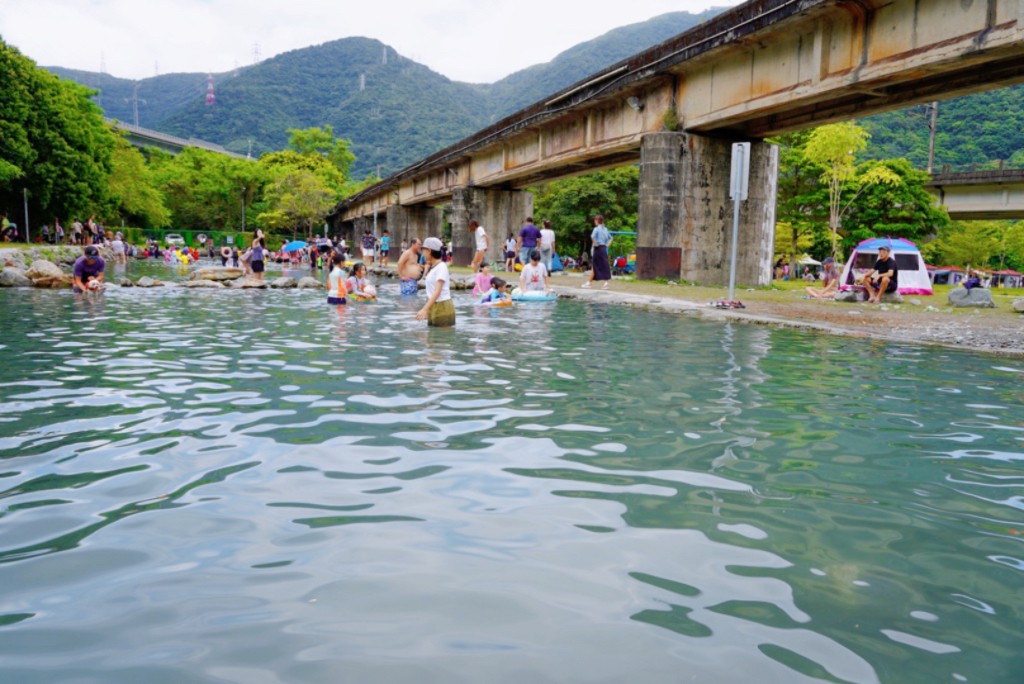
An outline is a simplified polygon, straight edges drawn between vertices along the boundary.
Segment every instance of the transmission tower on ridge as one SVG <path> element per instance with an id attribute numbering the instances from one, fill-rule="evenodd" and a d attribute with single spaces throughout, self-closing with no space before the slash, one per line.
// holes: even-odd
<path id="1" fill-rule="evenodd" d="M 213 78 L 212 74 L 209 74 L 208 77 L 207 89 L 205 103 L 208 106 L 214 105 L 216 100 L 214 88 Z"/>
<path id="2" fill-rule="evenodd" d="M 139 118 L 139 111 L 138 106 L 140 102 L 147 105 L 147 100 L 138 98 L 138 81 L 133 81 L 132 97 L 124 99 L 125 102 L 129 102 L 132 104 L 133 122 L 136 127 L 140 127 Z"/>

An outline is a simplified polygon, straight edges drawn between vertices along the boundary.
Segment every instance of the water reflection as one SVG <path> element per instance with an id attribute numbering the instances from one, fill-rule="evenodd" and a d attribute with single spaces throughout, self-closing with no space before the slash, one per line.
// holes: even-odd
<path id="1" fill-rule="evenodd" d="M 385 283 L 379 304 L 328 308 L 318 292 L 111 291 L 91 302 L 61 292 L 0 293 L 6 322 L 0 342 L 10 363 L 0 366 L 0 671 L 5 680 L 188 681 L 337 681 L 339 671 L 352 681 L 678 681 L 682 672 L 696 681 L 1015 682 L 1019 680 L 1024 464 L 1020 367 L 981 356 L 833 339 L 753 326 L 717 325 L 632 310 L 566 302 L 494 310 L 457 297 L 458 326 L 435 331 L 413 320 L 417 302 Z"/>

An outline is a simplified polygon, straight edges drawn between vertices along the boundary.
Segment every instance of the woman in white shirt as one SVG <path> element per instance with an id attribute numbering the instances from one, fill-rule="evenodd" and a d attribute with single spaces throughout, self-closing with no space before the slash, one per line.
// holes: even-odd
<path id="1" fill-rule="evenodd" d="M 417 320 L 427 320 L 430 326 L 442 327 L 455 326 L 455 311 L 450 292 L 450 277 L 447 265 L 442 258 L 443 243 L 437 237 L 428 237 L 423 243 L 425 259 L 428 270 L 425 280 L 425 290 L 428 298 L 426 303 L 416 315 Z"/>
<path id="2" fill-rule="evenodd" d="M 542 225 L 540 243 L 539 242 L 541 260 L 550 275 L 552 267 L 554 248 L 555 250 L 555 241 L 556 237 L 549 220 L 545 220 Z"/>
<path id="3" fill-rule="evenodd" d="M 489 239 L 484 228 L 475 220 L 471 220 L 468 225 L 471 234 L 475 242 L 475 253 L 471 265 L 472 270 L 475 272 L 484 261 L 486 253 L 489 247 Z"/>

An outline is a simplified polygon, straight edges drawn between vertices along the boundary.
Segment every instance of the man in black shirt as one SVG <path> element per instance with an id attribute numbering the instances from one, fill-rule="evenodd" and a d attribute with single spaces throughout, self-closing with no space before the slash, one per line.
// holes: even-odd
<path id="1" fill-rule="evenodd" d="M 863 276 L 861 283 L 865 287 L 868 294 L 868 303 L 879 303 L 882 294 L 896 291 L 898 287 L 898 271 L 896 261 L 890 254 L 890 249 L 882 245 L 879 249 L 878 257 L 872 270 Z"/>

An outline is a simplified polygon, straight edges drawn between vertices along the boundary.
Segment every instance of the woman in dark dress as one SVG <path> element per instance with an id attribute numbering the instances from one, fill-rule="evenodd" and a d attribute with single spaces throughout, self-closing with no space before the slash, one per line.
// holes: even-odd
<path id="1" fill-rule="evenodd" d="M 602 215 L 594 216 L 595 227 L 591 235 L 593 246 L 591 278 L 581 286 L 588 289 L 593 281 L 604 281 L 602 288 L 606 290 L 611 279 L 611 271 L 608 253 L 608 247 L 612 240 L 612 236 L 604 224 L 604 219 Z"/>

